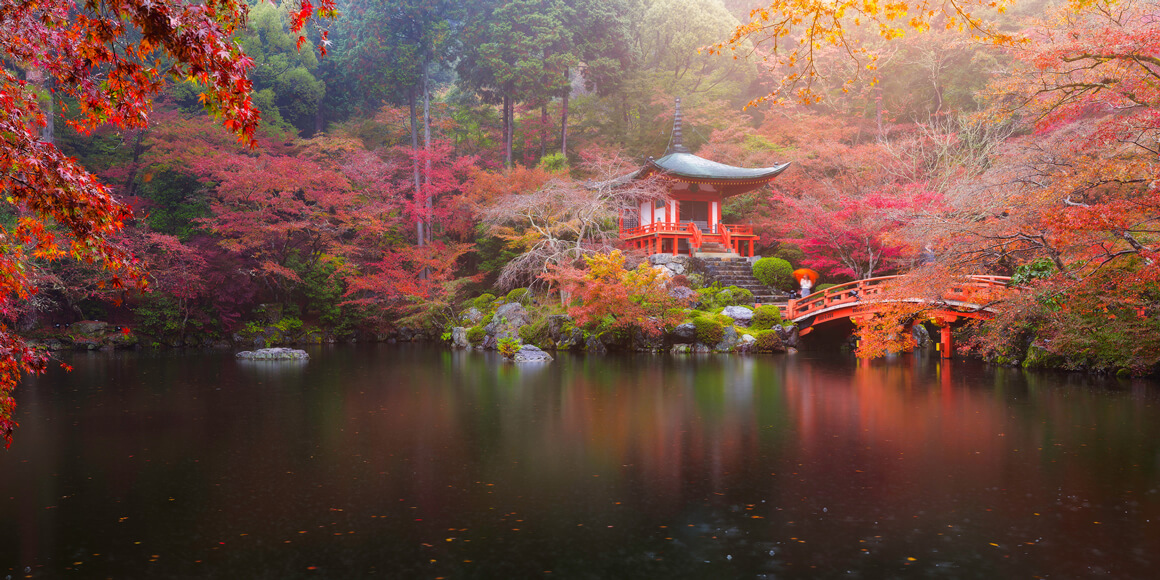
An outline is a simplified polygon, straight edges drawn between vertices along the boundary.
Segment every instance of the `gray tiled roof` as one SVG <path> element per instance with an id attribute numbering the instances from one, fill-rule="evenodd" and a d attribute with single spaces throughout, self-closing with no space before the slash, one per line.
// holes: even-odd
<path id="1" fill-rule="evenodd" d="M 769 167 L 759 168 L 745 168 L 733 166 L 709 160 L 690 153 L 678 152 L 667 154 L 659 159 L 651 160 L 652 165 L 667 173 L 690 178 L 729 180 L 742 180 L 749 181 L 753 180 L 770 179 L 784 171 L 791 164 L 785 163 Z"/>

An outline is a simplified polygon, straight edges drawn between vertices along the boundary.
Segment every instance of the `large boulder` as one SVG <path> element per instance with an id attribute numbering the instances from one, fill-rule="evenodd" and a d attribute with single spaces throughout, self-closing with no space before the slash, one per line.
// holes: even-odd
<path id="1" fill-rule="evenodd" d="M 485 328 L 487 334 L 498 340 L 506 338 L 520 338 L 519 327 L 528 324 L 530 319 L 525 308 L 517 302 L 502 304 L 497 310 L 491 321 Z"/>
<path id="2" fill-rule="evenodd" d="M 517 363 L 537 363 L 550 362 L 554 359 L 548 353 L 533 345 L 523 345 L 515 355 L 513 361 Z"/>
<path id="3" fill-rule="evenodd" d="M 663 351 L 664 345 L 664 334 L 659 332 L 654 334 L 646 332 L 639 328 L 635 328 L 633 335 L 633 345 L 635 349 L 640 352 L 659 352 Z"/>
<path id="4" fill-rule="evenodd" d="M 604 343 L 600 341 L 600 339 L 595 336 L 590 336 L 585 343 L 585 349 L 588 353 L 597 354 L 604 354 L 607 352 L 607 348 Z"/>
<path id="5" fill-rule="evenodd" d="M 779 338 L 782 344 L 786 347 L 797 348 L 799 341 L 799 334 L 797 326 L 787 327 L 789 328 L 779 325 L 775 325 L 773 329 L 777 332 Z"/>
<path id="6" fill-rule="evenodd" d="M 717 352 L 732 352 L 741 340 L 736 330 L 732 326 L 728 326 L 723 329 L 723 338 L 719 343 L 713 346 L 713 350 Z"/>
<path id="7" fill-rule="evenodd" d="M 729 317 L 737 323 L 745 326 L 749 326 L 753 318 L 754 314 L 753 310 L 744 306 L 733 305 L 725 307 L 721 314 Z"/>
<path id="8" fill-rule="evenodd" d="M 467 332 L 465 327 L 454 327 L 452 330 L 452 344 L 454 348 L 461 349 L 469 349 L 471 346 L 470 342 L 467 337 Z"/>
<path id="9" fill-rule="evenodd" d="M 555 343 L 556 350 L 581 350 L 585 345 L 585 338 L 584 333 L 580 328 L 572 327 L 570 331 L 565 333 Z"/>
<path id="10" fill-rule="evenodd" d="M 691 323 L 684 323 L 675 327 L 670 333 L 670 339 L 673 344 L 691 344 L 696 342 L 696 327 Z"/>
<path id="11" fill-rule="evenodd" d="M 548 337 L 553 343 L 557 343 L 567 336 L 571 334 L 571 330 L 575 328 L 574 321 L 571 316 L 564 314 L 552 315 L 547 317 L 547 327 Z"/>
<path id="12" fill-rule="evenodd" d="M 931 338 L 926 328 L 921 324 L 914 324 L 912 328 L 912 337 L 916 343 L 916 347 L 922 349 L 928 348 L 931 344 Z"/>
<path id="13" fill-rule="evenodd" d="M 480 309 L 473 306 L 462 313 L 460 317 L 461 321 L 467 326 L 474 326 L 478 324 L 482 321 L 484 316 Z"/>
<path id="14" fill-rule="evenodd" d="M 511 302 L 500 306 L 493 317 L 493 322 L 505 322 L 518 327 L 529 323 L 529 318 L 526 310 L 523 305 L 517 302 Z"/>

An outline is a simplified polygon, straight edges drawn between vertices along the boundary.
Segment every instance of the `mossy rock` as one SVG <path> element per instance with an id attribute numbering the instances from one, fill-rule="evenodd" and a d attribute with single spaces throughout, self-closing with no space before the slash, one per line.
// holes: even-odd
<path id="1" fill-rule="evenodd" d="M 532 295 L 527 288 L 517 288 L 512 290 L 506 295 L 505 300 L 508 303 L 517 302 L 526 306 L 530 304 L 532 300 Z"/>
<path id="2" fill-rule="evenodd" d="M 724 326 L 719 321 L 704 317 L 698 317 L 691 320 L 696 330 L 697 342 L 707 345 L 715 345 L 721 342 L 724 336 Z"/>
<path id="3" fill-rule="evenodd" d="M 471 304 L 475 307 L 484 312 L 488 312 L 492 310 L 496 297 L 494 294 L 488 293 L 484 293 L 471 301 Z"/>
<path id="4" fill-rule="evenodd" d="M 767 353 L 784 352 L 785 346 L 776 330 L 764 330 L 757 333 L 755 342 L 752 349 L 757 352 Z"/>
<path id="5" fill-rule="evenodd" d="M 765 305 L 756 307 L 752 320 L 749 327 L 754 330 L 767 330 L 772 329 L 776 326 L 781 325 L 782 321 L 780 310 L 777 306 L 769 305 Z"/>

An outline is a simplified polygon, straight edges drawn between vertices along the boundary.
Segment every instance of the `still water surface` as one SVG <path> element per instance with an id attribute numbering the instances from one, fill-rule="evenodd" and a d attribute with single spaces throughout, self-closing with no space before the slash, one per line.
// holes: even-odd
<path id="1" fill-rule="evenodd" d="M 11 449 L 0 453 L 0 577 L 189 578 L 993 578 L 1160 578 L 1160 397 L 1154 384 L 1046 375 L 911 357 L 866 367 L 841 357 L 809 355 L 767 357 L 563 356 L 548 366 L 518 367 L 483 353 L 452 353 L 433 348 L 382 345 L 316 350 L 308 363 L 238 363 L 227 353 L 80 355 L 68 360 L 76 369 L 30 380 L 18 390 L 21 426 Z"/>

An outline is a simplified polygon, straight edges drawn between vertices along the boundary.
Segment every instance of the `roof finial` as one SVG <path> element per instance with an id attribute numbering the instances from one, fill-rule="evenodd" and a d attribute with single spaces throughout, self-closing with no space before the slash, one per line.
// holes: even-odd
<path id="1" fill-rule="evenodd" d="M 690 151 L 683 145 L 682 136 L 682 120 L 680 108 L 680 97 L 675 98 L 675 111 L 673 128 L 669 150 L 665 153 L 689 153 Z"/>

